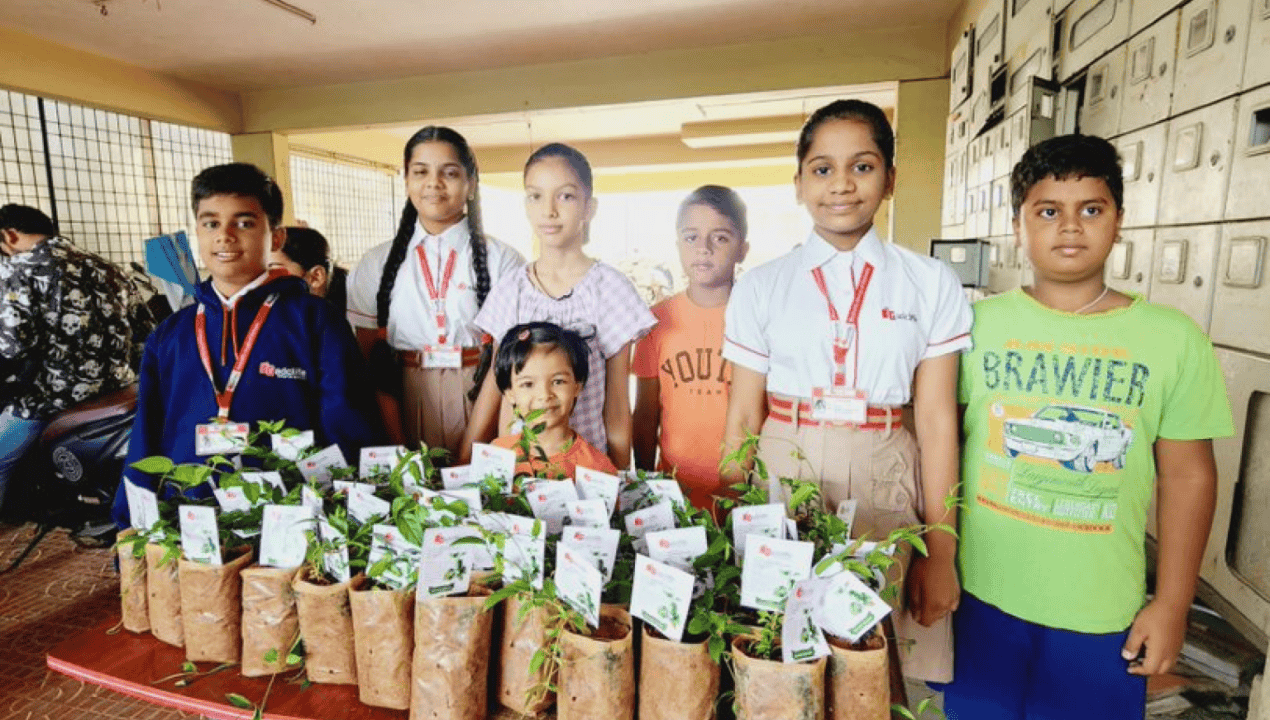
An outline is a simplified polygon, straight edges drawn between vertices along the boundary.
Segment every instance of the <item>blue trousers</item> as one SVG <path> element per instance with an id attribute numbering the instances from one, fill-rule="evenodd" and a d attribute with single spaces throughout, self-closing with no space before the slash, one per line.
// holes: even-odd
<path id="1" fill-rule="evenodd" d="M 17 417 L 8 411 L 0 412 L 0 507 L 3 507 L 8 484 L 18 463 L 43 430 L 46 424 L 44 420 L 30 420 Z"/>
<path id="2" fill-rule="evenodd" d="M 1087 634 L 1047 627 L 1016 618 L 964 592 L 954 619 L 955 648 L 954 681 L 943 686 L 945 714 L 951 720 L 1142 720 L 1145 716 L 1146 677 L 1130 675 L 1121 651 L 1129 633 Z"/>

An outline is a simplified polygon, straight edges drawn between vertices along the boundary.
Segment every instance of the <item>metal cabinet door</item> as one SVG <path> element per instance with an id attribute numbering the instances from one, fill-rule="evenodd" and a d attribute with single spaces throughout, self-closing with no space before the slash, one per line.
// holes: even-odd
<path id="1" fill-rule="evenodd" d="M 1248 36 L 1247 58 L 1244 71 L 1243 88 L 1254 88 L 1270 82 L 1270 0 L 1253 0 L 1251 23 Z"/>
<path id="2" fill-rule="evenodd" d="M 1012 141 L 1011 129 L 1008 123 L 1002 122 L 991 131 L 995 136 L 996 149 L 993 155 L 993 166 L 992 177 L 996 178 L 1009 175 L 1013 168 L 1011 147 Z"/>
<path id="3" fill-rule="evenodd" d="M 1153 271 L 1149 289 L 1150 301 L 1175 307 L 1193 318 L 1206 333 L 1210 325 L 1215 271 L 1220 230 L 1219 225 L 1197 225 L 1186 227 L 1157 229 L 1154 246 Z"/>
<path id="4" fill-rule="evenodd" d="M 1267 275 L 1267 257 L 1270 253 L 1270 221 L 1225 224 L 1222 229 L 1221 246 L 1216 278 L 1211 335 L 1214 342 L 1237 348 L 1270 354 L 1270 279 Z"/>
<path id="5" fill-rule="evenodd" d="M 1053 13 L 1053 0 L 1006 0 L 1007 17 L 1005 41 L 1005 49 L 1007 57 L 1013 57 L 1020 48 L 1029 43 L 1038 32 L 1050 33 Z"/>
<path id="6" fill-rule="evenodd" d="M 1130 0 L 1075 0 L 1065 12 L 1062 19 L 1059 54 L 1059 81 L 1066 82 L 1096 59 L 1124 41 L 1128 37 Z"/>
<path id="7" fill-rule="evenodd" d="M 958 223 L 956 208 L 956 199 L 961 192 L 964 184 L 964 176 L 961 172 L 963 154 L 955 151 L 946 158 L 941 219 L 941 224 L 945 226 Z"/>
<path id="8" fill-rule="evenodd" d="M 1125 63 L 1124 101 L 1121 111 L 1120 131 L 1128 132 L 1165 119 L 1169 116 L 1174 78 L 1178 29 L 1180 20 L 1180 11 L 1175 11 L 1129 41 Z"/>
<path id="9" fill-rule="evenodd" d="M 1270 216 L 1270 154 L 1270 85 L 1243 95 L 1239 101 L 1230 179 L 1226 200 L 1225 218 L 1229 220 Z"/>
<path id="10" fill-rule="evenodd" d="M 1129 228 L 1149 227 L 1156 225 L 1169 125 L 1164 122 L 1145 129 L 1123 135 L 1115 141 L 1122 160 L 1124 188 L 1124 214 L 1122 227 Z"/>
<path id="11" fill-rule="evenodd" d="M 1131 11 L 1130 26 L 1130 36 L 1134 36 L 1163 16 L 1178 6 L 1178 0 L 1133 0 Z"/>
<path id="12" fill-rule="evenodd" d="M 949 105 L 950 111 L 955 110 L 968 100 L 972 91 L 972 69 L 973 25 L 964 29 L 956 44 L 950 57 L 950 96 Z"/>
<path id="13" fill-rule="evenodd" d="M 995 156 L 998 149 L 999 136 L 994 130 L 986 133 L 978 139 L 980 146 L 980 159 L 975 180 L 977 184 L 984 185 L 989 184 L 993 181 L 996 160 Z M 1008 146 L 1006 152 L 1008 153 Z"/>
<path id="14" fill-rule="evenodd" d="M 1096 61 L 1091 66 L 1086 77 L 1085 98 L 1081 112 L 1080 131 L 1084 134 L 1107 138 L 1115 137 L 1119 132 L 1125 72 L 1126 45 L 1121 45 L 1107 55 Z"/>
<path id="15" fill-rule="evenodd" d="M 1011 114 L 1027 106 L 1031 100 L 1031 78 L 1050 80 L 1053 74 L 1052 49 L 1052 30 L 1048 22 L 1019 45 L 1011 50 L 1007 60 L 1006 115 Z"/>
<path id="16" fill-rule="evenodd" d="M 1236 93 L 1241 89 L 1247 45 L 1252 0 L 1192 0 L 1182 7 L 1172 107 L 1172 113 L 1178 114 Z"/>
<path id="17" fill-rule="evenodd" d="M 992 73 L 1004 62 L 1006 21 L 1005 12 L 1006 0 L 989 0 L 974 24 L 972 71 L 972 98 L 982 95 L 986 103 Z M 982 122 L 987 116 L 977 117 L 972 114 L 972 119 L 976 121 L 975 132 L 982 126 Z"/>
<path id="18" fill-rule="evenodd" d="M 1003 236 L 1011 233 L 1012 209 L 1010 197 L 1010 179 L 1007 175 L 993 181 L 990 186 L 989 201 L 990 211 L 989 234 L 993 236 Z"/>
<path id="19" fill-rule="evenodd" d="M 1225 209 L 1226 193 L 1230 171 L 1237 100 L 1231 99 L 1174 118 L 1169 124 L 1168 147 L 1164 160 L 1164 172 L 1158 217 L 1160 225 L 1189 222 L 1214 222 L 1221 219 Z"/>
<path id="20" fill-rule="evenodd" d="M 1150 228 L 1123 230 L 1119 239 L 1113 247 L 1105 267 L 1105 282 L 1114 289 L 1123 292 L 1134 292 L 1145 297 L 1149 296 L 1152 274 L 1152 264 L 1155 230 Z"/>

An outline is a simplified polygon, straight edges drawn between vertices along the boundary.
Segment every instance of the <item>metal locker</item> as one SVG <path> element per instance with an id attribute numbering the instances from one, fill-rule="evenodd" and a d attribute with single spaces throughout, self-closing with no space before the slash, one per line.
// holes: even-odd
<path id="1" fill-rule="evenodd" d="M 1234 417 L 1235 437 L 1213 440 L 1218 479 L 1217 498 L 1213 524 L 1201 566 L 1201 578 L 1233 613 L 1222 612 L 1242 634 L 1263 644 L 1270 621 L 1270 515 L 1263 510 L 1270 505 L 1270 478 L 1265 459 L 1270 456 L 1270 359 L 1218 346 L 1216 355 L 1226 381 L 1226 389 Z M 1200 598 L 1211 603 L 1215 599 L 1201 583 Z"/>
<path id="2" fill-rule="evenodd" d="M 967 228 L 971 237 L 981 238 L 989 236 L 991 212 L 989 203 L 991 188 L 991 184 L 976 185 L 972 190 L 975 210 L 973 224 Z"/>
<path id="3" fill-rule="evenodd" d="M 1267 273 L 1267 256 L 1270 252 L 1270 221 L 1230 223 L 1223 225 L 1213 304 L 1211 336 L 1215 343 L 1247 350 L 1270 354 L 1270 277 Z"/>
<path id="4" fill-rule="evenodd" d="M 1080 133 L 1108 138 L 1116 136 L 1119 131 L 1123 94 L 1125 70 L 1126 46 L 1122 45 L 1092 64 L 1086 76 L 1085 99 L 1081 112 Z"/>
<path id="5" fill-rule="evenodd" d="M 1182 7 L 1172 105 L 1172 113 L 1178 114 L 1236 93 L 1242 86 L 1252 0 L 1192 0 Z"/>
<path id="6" fill-rule="evenodd" d="M 1244 71 L 1243 88 L 1254 88 L 1270 82 L 1270 0 L 1253 0 L 1251 22 L 1248 37 L 1247 58 Z"/>
<path id="7" fill-rule="evenodd" d="M 995 179 L 990 185 L 989 200 L 990 209 L 989 234 L 995 236 L 1001 236 L 1009 234 L 1012 230 L 1012 207 L 1010 197 L 1010 178 L 1006 176 Z"/>
<path id="8" fill-rule="evenodd" d="M 1024 43 L 1012 50 L 1008 58 L 1006 97 L 1006 115 L 1011 114 L 1027 106 L 1031 99 L 1032 77 L 1051 81 L 1053 73 L 1052 50 L 1052 28 L 1047 23 L 1029 37 Z"/>
<path id="9" fill-rule="evenodd" d="M 996 149 L 993 155 L 993 179 L 1009 175 L 1013 169 L 1012 154 L 1012 137 L 1010 125 L 1003 121 L 991 131 L 995 136 Z"/>
<path id="10" fill-rule="evenodd" d="M 1173 82 L 1180 11 L 1171 13 L 1144 32 L 1129 41 L 1125 66 L 1124 100 L 1122 105 L 1120 128 L 1122 132 L 1128 132 L 1169 117 Z"/>
<path id="11" fill-rule="evenodd" d="M 972 70 L 972 96 L 976 101 L 981 94 L 987 102 L 990 81 L 992 74 L 1004 61 L 1006 20 L 1005 15 L 1006 0 L 989 0 L 974 24 Z M 986 115 L 977 116 L 972 113 L 975 133 L 981 128 Z"/>
<path id="12" fill-rule="evenodd" d="M 1238 112 L 1229 186 L 1226 199 L 1225 218 L 1229 220 L 1270 216 L 1270 197 L 1266 196 L 1267 180 L 1270 176 L 1270 85 L 1245 94 L 1239 98 Z"/>
<path id="13" fill-rule="evenodd" d="M 1149 295 L 1152 275 L 1152 264 L 1155 230 L 1151 228 L 1122 230 L 1122 231 L 1107 260 L 1105 268 L 1105 282 L 1115 290 L 1123 292 L 1132 292 L 1145 297 Z"/>
<path id="14" fill-rule="evenodd" d="M 1237 99 L 1232 99 L 1173 118 L 1169 124 L 1167 150 L 1165 154 L 1158 218 L 1159 224 L 1214 222 L 1221 219 L 1225 209 L 1227 184 L 1230 172 Z"/>
<path id="15" fill-rule="evenodd" d="M 955 110 L 959 107 L 971 96 L 972 89 L 972 73 L 973 25 L 965 28 L 954 47 L 951 57 L 950 76 L 950 111 Z"/>
<path id="16" fill-rule="evenodd" d="M 1164 122 L 1151 127 L 1121 136 L 1114 142 L 1122 159 L 1124 188 L 1124 213 L 1122 227 L 1127 228 L 1149 227 L 1156 225 L 1169 125 Z"/>
<path id="17" fill-rule="evenodd" d="M 981 90 L 976 90 L 969 101 L 967 135 L 973 138 L 985 124 L 991 111 L 989 90 L 985 88 Z"/>
<path id="18" fill-rule="evenodd" d="M 989 131 L 976 140 L 980 146 L 980 158 L 974 182 L 979 185 L 986 185 L 992 182 L 994 175 L 995 161 L 994 157 L 997 148 L 998 134 L 994 131 Z"/>
<path id="19" fill-rule="evenodd" d="M 1010 127 L 1009 152 L 1011 170 L 1028 148 L 1041 141 L 1055 136 L 1057 87 L 1053 83 L 1037 78 L 1030 78 L 1028 94 L 1030 99 L 1026 106 L 1009 117 L 1007 121 Z"/>
<path id="20" fill-rule="evenodd" d="M 1005 45 L 1006 56 L 1013 59 L 1024 46 L 1030 44 L 1035 35 L 1039 33 L 1052 34 L 1051 26 L 1053 13 L 1053 0 L 1006 0 L 1007 14 Z"/>
<path id="21" fill-rule="evenodd" d="M 956 199 L 964 182 L 964 176 L 960 171 L 963 155 L 955 151 L 946 158 L 942 204 L 941 225 L 951 225 L 958 222 L 956 214 Z"/>
<path id="22" fill-rule="evenodd" d="M 1130 37 L 1134 36 L 1179 5 L 1179 0 L 1133 0 L 1131 11 L 1130 26 Z"/>
<path id="23" fill-rule="evenodd" d="M 1190 316 L 1207 333 L 1211 316 L 1214 280 L 1220 229 L 1219 225 L 1198 225 L 1178 228 L 1160 228 L 1156 230 L 1154 253 L 1148 298 L 1153 302 L 1173 306 Z"/>
<path id="24" fill-rule="evenodd" d="M 1096 59 L 1128 38 L 1130 0 L 1075 0 L 1065 12 L 1060 22 L 1060 46 L 1058 50 L 1059 81 L 1066 82 Z"/>

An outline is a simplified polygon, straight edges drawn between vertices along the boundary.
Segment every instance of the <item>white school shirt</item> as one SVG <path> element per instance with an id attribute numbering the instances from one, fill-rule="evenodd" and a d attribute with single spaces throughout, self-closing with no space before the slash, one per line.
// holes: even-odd
<path id="1" fill-rule="evenodd" d="M 436 345 L 438 337 L 433 304 L 430 299 L 416 248 L 422 245 L 438 291 L 441 287 L 445 265 L 451 249 L 456 251 L 455 270 L 446 295 L 447 343 L 468 347 L 478 346 L 483 333 L 471 323 L 478 311 L 475 287 L 476 273 L 472 263 L 468 222 L 465 218 L 438 235 L 430 235 L 417 223 L 392 291 L 387 328 L 387 340 L 397 350 L 420 350 L 428 345 Z M 355 328 L 377 329 L 377 295 L 384 267 L 392 245 L 391 240 L 369 250 L 348 276 L 348 319 Z M 487 259 L 491 289 L 508 273 L 523 266 L 526 261 L 516 250 L 486 235 Z"/>
<path id="2" fill-rule="evenodd" d="M 858 330 L 846 356 L 846 387 L 865 391 L 870 405 L 895 406 L 909 402 L 915 369 L 922 360 L 970 348 L 971 307 L 956 276 L 942 262 L 880 240 L 871 228 L 852 251 L 839 251 L 813 231 L 807 241 L 785 255 L 741 275 L 726 308 L 723 355 L 727 360 L 767 376 L 768 391 L 810 399 L 814 388 L 831 388 L 835 369 L 832 352 L 835 333 L 825 297 L 817 287 L 812 271 L 820 267 L 841 322 L 845 320 L 853 300 L 852 270 L 858 281 L 866 262 L 873 265 L 873 274 L 859 311 Z"/>

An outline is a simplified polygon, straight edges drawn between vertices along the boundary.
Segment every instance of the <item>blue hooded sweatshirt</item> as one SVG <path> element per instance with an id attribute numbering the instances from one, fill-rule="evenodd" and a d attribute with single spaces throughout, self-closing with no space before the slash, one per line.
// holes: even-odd
<path id="1" fill-rule="evenodd" d="M 347 461 L 355 465 L 362 447 L 379 443 L 380 433 L 373 398 L 356 341 L 346 320 L 323 299 L 312 295 L 303 279 L 290 276 L 270 276 L 264 283 L 241 296 L 232 310 L 225 307 L 208 279 L 197 287 L 196 299 L 205 309 L 208 345 L 219 388 L 223 389 L 258 310 L 272 293 L 279 294 L 250 354 L 229 411 L 231 422 L 250 423 L 254 432 L 257 421 L 285 420 L 288 427 L 314 431 L 318 448 L 337 442 Z M 212 421 L 218 415 L 215 394 L 199 355 L 195 326 L 197 304 L 182 309 L 159 325 L 147 340 L 139 374 L 138 405 L 130 439 L 124 477 L 141 487 L 155 489 L 156 478 L 130 468 L 135 461 L 150 456 L 164 456 L 176 463 L 203 462 L 195 452 L 195 426 Z M 119 528 L 129 526 L 129 510 L 122 482 L 115 497 L 112 515 Z M 211 487 L 205 484 L 187 493 L 191 497 L 211 497 Z"/>

